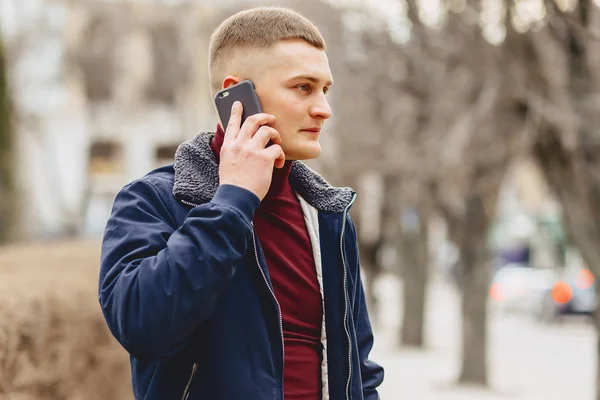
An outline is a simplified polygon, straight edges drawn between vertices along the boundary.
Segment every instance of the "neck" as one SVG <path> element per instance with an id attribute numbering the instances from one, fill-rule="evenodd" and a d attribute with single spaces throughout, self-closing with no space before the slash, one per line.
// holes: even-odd
<path id="1" fill-rule="evenodd" d="M 279 169 L 274 167 L 271 185 L 265 199 L 267 199 L 276 197 L 282 194 L 290 187 L 289 182 L 289 177 L 292 165 L 292 161 L 286 161 L 283 168 Z M 215 155 L 217 162 L 220 162 L 220 154 L 224 139 L 225 132 L 218 123 L 214 138 L 211 143 L 211 147 Z"/>

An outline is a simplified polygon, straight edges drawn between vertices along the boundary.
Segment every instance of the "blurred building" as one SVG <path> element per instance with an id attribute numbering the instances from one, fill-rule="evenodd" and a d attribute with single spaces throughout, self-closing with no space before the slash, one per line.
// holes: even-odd
<path id="1" fill-rule="evenodd" d="M 171 163 L 175 149 L 184 140 L 203 130 L 213 130 L 216 123 L 208 86 L 206 53 L 210 33 L 215 26 L 220 9 L 197 3 L 171 5 L 151 2 L 77 2 L 42 0 L 2 0 L 1 26 L 9 49 L 11 86 L 17 111 L 17 161 L 22 203 L 22 233 L 25 237 L 72 234 L 97 234 L 102 231 L 116 192 L 125 184 L 158 166 Z"/>
<path id="2" fill-rule="evenodd" d="M 103 231 L 115 194 L 122 186 L 159 166 L 172 163 L 175 150 L 180 143 L 201 131 L 214 130 L 217 122 L 208 84 L 207 52 L 210 35 L 219 22 L 231 14 L 233 4 L 238 9 L 257 2 L 243 1 L 121 1 L 3 0 L 0 24 L 8 49 L 10 81 L 16 113 L 18 179 L 21 199 L 22 237 L 33 237 L 63 235 L 99 234 Z M 330 45 L 329 58 L 334 73 L 343 65 L 339 13 L 323 3 L 306 1 L 292 6 L 315 22 Z M 334 135 L 325 134 L 322 139 L 324 151 L 319 160 L 309 163 L 314 168 L 335 163 L 336 150 Z M 327 134 L 336 122 L 329 122 Z"/>

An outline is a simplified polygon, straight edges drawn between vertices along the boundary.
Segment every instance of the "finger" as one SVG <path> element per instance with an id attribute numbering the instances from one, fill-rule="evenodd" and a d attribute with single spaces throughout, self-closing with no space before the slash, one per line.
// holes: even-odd
<path id="1" fill-rule="evenodd" d="M 273 160 L 275 168 L 281 168 L 284 166 L 285 162 L 285 155 L 283 150 L 281 146 L 276 144 L 275 144 L 263 150 L 269 155 L 269 157 Z"/>
<path id="2" fill-rule="evenodd" d="M 276 129 L 265 125 L 262 125 L 258 130 L 252 138 L 252 142 L 254 142 L 258 148 L 265 148 L 270 140 L 275 144 L 281 144 L 281 139 L 279 133 Z"/>
<path id="3" fill-rule="evenodd" d="M 238 139 L 248 139 L 253 137 L 258 130 L 260 126 L 272 124 L 275 120 L 275 117 L 272 115 L 263 113 L 259 113 L 248 117 L 243 124 L 240 129 L 238 135 Z"/>
<path id="4" fill-rule="evenodd" d="M 237 101 L 233 103 L 229 121 L 227 126 L 225 132 L 224 140 L 227 141 L 235 139 L 239 134 L 242 115 L 243 111 L 243 107 L 241 102 Z"/>

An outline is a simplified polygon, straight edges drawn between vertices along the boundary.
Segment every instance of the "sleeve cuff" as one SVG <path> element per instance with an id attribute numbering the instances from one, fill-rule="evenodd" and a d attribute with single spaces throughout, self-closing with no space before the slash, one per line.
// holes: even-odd
<path id="1" fill-rule="evenodd" d="M 252 220 L 255 212 L 259 207 L 261 203 L 259 198 L 255 194 L 248 190 L 234 185 L 224 184 L 219 186 L 214 197 L 211 201 L 212 204 L 222 205 L 234 208 L 247 218 L 248 225 Z"/>

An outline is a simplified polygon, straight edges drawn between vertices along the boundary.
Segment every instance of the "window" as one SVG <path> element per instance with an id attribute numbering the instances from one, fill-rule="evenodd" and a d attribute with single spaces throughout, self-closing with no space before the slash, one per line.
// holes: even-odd
<path id="1" fill-rule="evenodd" d="M 164 145 L 161 145 L 156 148 L 155 153 L 155 166 L 160 167 L 165 165 L 172 164 L 174 160 L 175 153 L 178 147 L 178 144 L 168 144 Z"/>
<path id="2" fill-rule="evenodd" d="M 90 156 L 89 165 L 91 174 L 93 175 L 119 174 L 123 172 L 123 153 L 121 144 L 115 141 L 101 140 L 93 142 L 90 148 Z"/>

